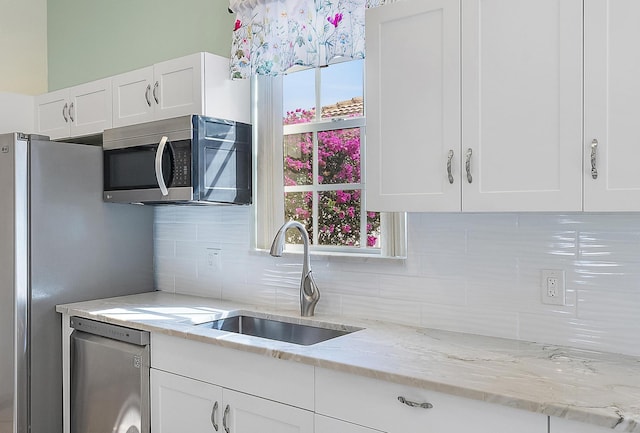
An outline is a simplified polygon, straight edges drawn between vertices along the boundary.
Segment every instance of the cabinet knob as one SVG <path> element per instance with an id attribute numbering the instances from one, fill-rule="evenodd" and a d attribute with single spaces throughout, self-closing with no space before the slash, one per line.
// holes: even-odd
<path id="1" fill-rule="evenodd" d="M 449 150 L 448 155 L 446 167 L 447 167 L 448 180 L 450 184 L 454 184 L 454 179 L 452 173 L 452 160 L 454 156 L 454 152 L 453 150 Z"/>
<path id="2" fill-rule="evenodd" d="M 598 140 L 594 139 L 591 144 L 591 174 L 593 179 L 597 179 L 598 177 L 597 164 L 597 154 Z"/>
<path id="3" fill-rule="evenodd" d="M 218 423 L 217 423 L 216 419 L 218 408 L 218 401 L 216 401 L 212 409 L 211 416 L 211 422 L 216 432 L 218 431 L 219 427 Z"/>
<path id="4" fill-rule="evenodd" d="M 157 80 L 154 85 L 153 92 L 153 96 L 156 103 L 157 104 L 159 104 L 159 98 L 157 92 L 159 87 L 159 83 Z"/>
<path id="5" fill-rule="evenodd" d="M 472 149 L 468 148 L 466 153 L 466 157 L 465 164 L 467 180 L 469 184 L 471 184 L 473 179 L 472 180 L 471 169 L 471 163 Z"/>
<path id="6" fill-rule="evenodd" d="M 72 102 L 69 106 L 68 112 L 70 121 L 73 122 L 75 121 L 74 116 L 74 103 Z"/>
<path id="7" fill-rule="evenodd" d="M 68 124 L 68 119 L 69 121 L 67 114 L 68 109 L 68 105 L 69 104 L 65 103 L 62 110 L 62 114 L 66 124 L 67 122 Z"/>
<path id="8" fill-rule="evenodd" d="M 230 429 L 227 423 L 228 417 L 228 415 L 230 411 L 230 406 L 228 405 L 226 405 L 223 417 L 223 426 L 226 433 L 230 433 Z"/>
<path id="9" fill-rule="evenodd" d="M 151 102 L 150 98 L 151 86 L 152 85 L 148 84 L 145 91 L 145 98 L 147 103 L 150 108 L 151 106 Z"/>
<path id="10" fill-rule="evenodd" d="M 421 403 L 419 403 L 408 400 L 402 396 L 398 396 L 398 401 L 408 406 L 418 408 L 429 409 L 434 408 L 432 404 L 427 402 Z"/>

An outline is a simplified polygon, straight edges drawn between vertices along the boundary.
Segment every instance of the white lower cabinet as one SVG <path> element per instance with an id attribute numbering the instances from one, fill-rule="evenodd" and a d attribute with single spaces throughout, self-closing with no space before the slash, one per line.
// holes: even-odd
<path id="1" fill-rule="evenodd" d="M 530 433 L 547 433 L 548 416 L 499 405 L 336 371 L 191 340 L 152 333 L 151 350 L 151 417 L 152 433 L 212 432 L 231 433 L 407 433 L 422 432 L 445 433 L 498 433 L 507 432 Z"/>
<path id="2" fill-rule="evenodd" d="M 547 433 L 547 416 L 535 413 L 480 401 L 462 398 L 440 393 L 339 372 L 317 368 L 315 389 L 316 401 L 316 413 L 389 433 L 430 432 L 465 433 L 469 432 L 480 433 L 512 432 L 525 433 Z"/>
<path id="3" fill-rule="evenodd" d="M 380 433 L 380 431 L 339 420 L 332 418 L 315 414 L 315 433 Z"/>
<path id="4" fill-rule="evenodd" d="M 221 425 L 222 387 L 154 369 L 151 369 L 151 428 L 153 433 L 167 433 L 188 432 L 192 433 L 211 432 L 213 427 Z"/>
<path id="5" fill-rule="evenodd" d="M 314 433 L 313 395 L 314 383 L 314 368 L 311 366 L 217 346 L 159 334 L 152 334 L 151 352 L 151 419 L 152 433 L 212 432 L 235 433 Z"/>
<path id="6" fill-rule="evenodd" d="M 549 424 L 549 433 L 610 433 L 614 430 L 606 427 L 601 427 L 574 421 L 554 417 L 550 417 Z"/>
<path id="7" fill-rule="evenodd" d="M 232 390 L 224 389 L 223 394 L 224 409 L 223 414 L 223 424 L 229 432 L 242 433 L 314 433 L 314 417 L 313 412 L 305 410 L 238 392 Z"/>
<path id="8" fill-rule="evenodd" d="M 170 433 L 187 432 L 194 433 L 218 431 L 224 432 L 245 433 L 263 432 L 268 433 L 313 433 L 313 412 L 286 405 L 193 379 L 155 369 L 151 369 L 151 427 L 153 433 Z"/>

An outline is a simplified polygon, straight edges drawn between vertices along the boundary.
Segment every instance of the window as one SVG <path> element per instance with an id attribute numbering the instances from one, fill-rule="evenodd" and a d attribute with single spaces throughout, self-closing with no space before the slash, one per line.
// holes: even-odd
<path id="1" fill-rule="evenodd" d="M 393 256 L 404 256 L 404 215 L 388 214 L 367 211 L 364 180 L 365 132 L 363 73 L 363 60 L 356 60 L 319 68 L 294 72 L 282 77 L 256 77 L 254 83 L 254 129 L 256 133 L 258 169 L 256 196 L 256 247 L 267 249 L 279 225 L 290 219 L 299 220 L 306 228 L 310 235 L 312 250 L 336 253 Z M 298 232 L 289 231 L 287 241 L 294 251 L 301 241 Z"/>

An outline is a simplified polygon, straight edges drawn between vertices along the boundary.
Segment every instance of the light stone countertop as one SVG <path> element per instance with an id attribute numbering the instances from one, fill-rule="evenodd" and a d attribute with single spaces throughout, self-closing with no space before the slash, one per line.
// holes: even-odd
<path id="1" fill-rule="evenodd" d="M 617 431 L 640 432 L 640 358 L 616 354 L 429 329 L 408 327 L 376 321 L 352 320 L 341 317 L 319 314 L 312 318 L 301 318 L 298 311 L 283 311 L 214 299 L 159 292 L 60 305 L 56 308 L 58 312 L 149 331 L 161 333 L 326 368 L 494 403 L 611 428 Z M 304 346 L 193 326 L 197 324 L 216 319 L 238 310 L 256 312 L 266 317 L 276 315 L 292 322 L 340 328 L 344 325 L 366 328 L 359 331 L 310 346 Z"/>

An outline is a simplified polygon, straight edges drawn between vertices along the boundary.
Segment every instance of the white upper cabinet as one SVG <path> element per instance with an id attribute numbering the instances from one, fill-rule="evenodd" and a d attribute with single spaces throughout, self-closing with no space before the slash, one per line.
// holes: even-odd
<path id="1" fill-rule="evenodd" d="M 115 76 L 112 81 L 113 91 L 113 97 L 112 101 L 113 111 L 113 123 L 115 127 L 150 121 L 154 119 L 154 114 L 155 102 L 152 95 L 153 83 L 153 66 L 143 68 Z"/>
<path id="2" fill-rule="evenodd" d="M 640 40 L 640 3 L 636 0 L 585 0 L 585 125 L 584 148 L 584 211 L 640 211 L 640 143 L 638 129 L 638 120 L 640 116 L 640 54 L 636 46 Z"/>
<path id="3" fill-rule="evenodd" d="M 199 53 L 159 63 L 153 66 L 121 74 L 113 78 L 113 125 L 116 127 L 190 114 L 200 114 L 220 118 L 250 123 L 250 93 L 249 80 L 230 80 L 229 75 L 229 59 L 208 53 Z"/>
<path id="4" fill-rule="evenodd" d="M 410 0 L 367 10 L 367 207 L 373 210 L 404 211 L 579 211 L 582 207 L 582 0 L 461 0 L 461 11 L 457 1 L 432 1 Z"/>
<path id="5" fill-rule="evenodd" d="M 459 2 L 446 0 L 416 0 L 396 3 L 368 10 L 366 14 L 366 36 L 367 42 L 366 75 L 367 156 L 366 161 L 367 185 L 366 196 L 368 209 L 380 211 L 427 211 L 436 210 L 451 211 L 460 210 L 461 184 L 459 176 L 460 152 L 460 17 Z"/>
<path id="6" fill-rule="evenodd" d="M 53 139 L 57 139 L 82 136 L 102 133 L 105 128 L 110 128 L 112 123 L 111 100 L 111 79 L 107 78 L 48 93 L 35 97 L 35 132 L 49 136 Z"/>
<path id="7" fill-rule="evenodd" d="M 581 191 L 582 187 L 582 0 L 462 0 L 462 151 L 465 155 L 462 210 L 467 211 L 578 211 L 582 209 Z M 467 180 L 467 154 L 469 159 L 469 176 Z"/>
<path id="8" fill-rule="evenodd" d="M 70 88 L 70 104 L 69 108 L 70 130 L 70 136 L 81 136 L 100 133 L 105 129 L 111 127 L 112 123 L 112 99 L 111 78 L 101 80 L 76 86 Z"/>

